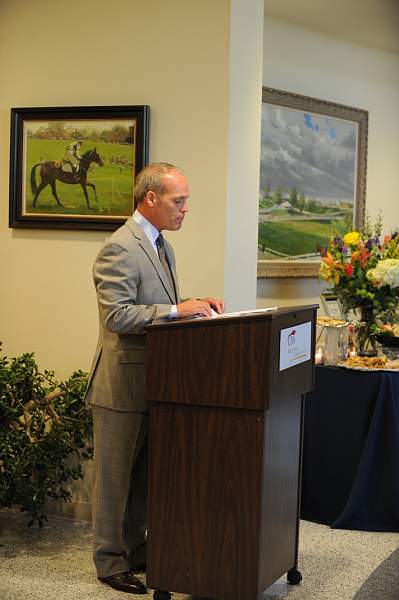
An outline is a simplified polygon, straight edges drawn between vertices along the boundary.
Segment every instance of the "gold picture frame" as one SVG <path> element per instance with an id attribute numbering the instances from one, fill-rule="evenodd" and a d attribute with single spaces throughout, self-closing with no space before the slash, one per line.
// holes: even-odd
<path id="1" fill-rule="evenodd" d="M 350 221 L 349 228 L 361 228 L 364 221 L 366 186 L 367 156 L 368 111 L 310 97 L 265 87 L 262 93 L 262 128 L 258 260 L 257 277 L 317 277 L 320 264 L 318 250 L 333 232 L 334 219 L 339 224 Z M 325 225 L 331 221 L 331 228 Z"/>

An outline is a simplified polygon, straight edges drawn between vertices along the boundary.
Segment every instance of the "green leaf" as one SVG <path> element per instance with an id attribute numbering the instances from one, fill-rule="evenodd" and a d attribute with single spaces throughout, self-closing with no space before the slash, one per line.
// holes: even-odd
<path id="1" fill-rule="evenodd" d="M 84 404 L 84 396 L 87 383 L 87 374 L 82 371 L 75 371 L 65 382 L 58 382 L 52 370 L 39 371 L 33 353 L 24 353 L 19 357 L 10 358 L 0 357 L 0 507 L 18 506 L 31 517 L 28 526 L 37 523 L 41 528 L 46 518 L 43 509 L 47 498 L 70 500 L 71 494 L 65 486 L 71 479 L 82 478 L 82 461 L 93 459 L 91 411 Z"/>

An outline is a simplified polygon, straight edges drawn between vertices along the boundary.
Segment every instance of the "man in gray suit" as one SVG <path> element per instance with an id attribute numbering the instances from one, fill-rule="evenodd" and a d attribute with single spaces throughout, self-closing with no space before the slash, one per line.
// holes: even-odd
<path id="1" fill-rule="evenodd" d="M 211 315 L 212 309 L 220 313 L 224 311 L 224 302 L 215 298 L 195 299 L 180 302 L 173 249 L 161 234 L 162 230 L 179 231 L 187 212 L 189 193 L 187 179 L 178 168 L 167 163 L 153 163 L 141 171 L 136 180 L 135 193 L 137 208 L 133 216 L 111 236 L 97 256 L 93 270 L 98 302 L 100 327 L 99 340 L 90 376 L 87 397 L 93 412 L 95 482 L 93 500 L 94 558 L 98 579 L 116 589 L 135 594 L 146 594 L 146 587 L 133 573 L 145 563 L 148 418 L 145 397 L 145 326 L 157 320 Z"/>

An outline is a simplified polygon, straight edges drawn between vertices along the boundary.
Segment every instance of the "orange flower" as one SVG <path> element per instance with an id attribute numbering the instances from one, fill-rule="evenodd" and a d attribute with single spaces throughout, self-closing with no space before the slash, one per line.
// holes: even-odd
<path id="1" fill-rule="evenodd" d="M 321 271 L 320 271 L 322 278 L 331 283 L 337 285 L 340 280 L 340 272 L 343 268 L 342 263 L 340 260 L 336 262 L 334 257 L 328 250 L 325 255 L 322 259 Z"/>
<path id="2" fill-rule="evenodd" d="M 350 263 L 346 263 L 344 268 L 345 274 L 346 275 L 350 277 L 353 275 L 353 268 L 351 264 Z"/>
<path id="3" fill-rule="evenodd" d="M 360 256 L 360 263 L 362 268 L 365 268 L 367 265 L 370 255 L 369 251 L 365 248 L 361 251 Z"/>
<path id="4" fill-rule="evenodd" d="M 364 247 L 360 250 L 353 252 L 351 258 L 352 264 L 358 262 L 359 262 L 362 268 L 366 268 L 368 260 L 370 256 L 368 249 Z"/>
<path id="5" fill-rule="evenodd" d="M 334 259 L 332 255 L 328 250 L 325 255 L 322 260 L 323 260 L 324 263 L 329 266 L 332 267 L 334 266 Z"/>
<path id="6" fill-rule="evenodd" d="M 325 264 L 329 267 L 333 269 L 342 269 L 342 263 L 339 259 L 336 263 L 334 257 L 328 250 L 326 254 L 322 259 Z"/>

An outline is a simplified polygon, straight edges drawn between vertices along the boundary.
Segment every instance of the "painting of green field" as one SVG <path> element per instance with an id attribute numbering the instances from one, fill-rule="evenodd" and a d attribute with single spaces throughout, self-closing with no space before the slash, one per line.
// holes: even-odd
<path id="1" fill-rule="evenodd" d="M 38 197 L 36 207 L 32 206 L 33 196 L 30 183 L 31 171 L 35 164 L 47 161 L 61 161 L 65 154 L 66 147 L 74 140 L 52 140 L 31 139 L 27 140 L 27 150 L 25 188 L 25 214 L 46 214 L 81 215 L 127 217 L 131 215 L 133 210 L 133 192 L 135 165 L 135 146 L 131 144 L 111 143 L 84 141 L 80 150 L 81 155 L 91 149 L 96 148 L 104 163 L 103 167 L 93 163 L 88 173 L 87 181 L 95 185 L 98 198 L 96 202 L 93 190 L 88 186 L 89 201 L 92 208 L 88 208 L 82 188 L 80 184 L 68 184 L 58 181 L 56 183 L 57 194 L 64 207 L 59 206 L 52 195 L 50 186 L 45 187 Z M 36 183 L 40 185 L 40 166 L 36 170 Z"/>
<path id="2" fill-rule="evenodd" d="M 282 260 L 307 255 L 319 256 L 319 249 L 324 246 L 329 238 L 335 231 L 340 234 L 347 231 L 347 226 L 344 219 L 324 220 L 295 220 L 274 222 L 270 221 L 259 223 L 259 258 L 271 260 L 274 259 Z"/>

